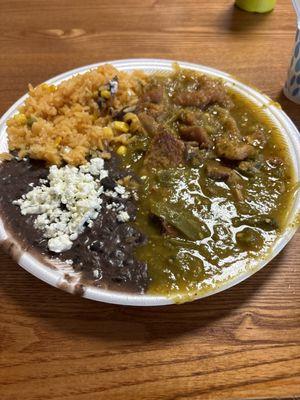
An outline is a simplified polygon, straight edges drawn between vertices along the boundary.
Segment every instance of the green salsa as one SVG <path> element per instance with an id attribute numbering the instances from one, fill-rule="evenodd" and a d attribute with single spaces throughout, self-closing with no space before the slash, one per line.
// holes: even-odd
<path id="1" fill-rule="evenodd" d="M 148 292 L 154 294 L 176 295 L 196 292 L 229 276 L 233 270 L 250 267 L 257 258 L 262 258 L 271 248 L 279 234 L 285 227 L 295 185 L 292 166 L 285 144 L 279 132 L 261 109 L 233 90 L 225 87 L 222 82 L 192 71 L 178 69 L 166 76 L 153 75 L 138 106 L 137 114 L 144 127 L 131 143 L 123 160 L 123 166 L 133 171 L 138 182 L 137 197 L 138 210 L 136 220 L 133 224 L 148 237 L 148 242 L 136 250 L 136 257 L 147 263 L 151 282 Z M 175 162 L 175 151 L 171 145 L 163 152 L 164 139 L 157 147 L 153 144 L 158 135 L 172 135 L 179 141 L 184 143 L 184 161 Z M 171 158 L 168 166 L 168 152 Z"/>

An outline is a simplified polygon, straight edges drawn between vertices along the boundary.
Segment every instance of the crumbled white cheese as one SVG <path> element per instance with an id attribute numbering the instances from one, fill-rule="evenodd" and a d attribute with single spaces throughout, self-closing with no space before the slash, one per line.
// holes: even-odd
<path id="1" fill-rule="evenodd" d="M 129 212 L 124 211 L 120 211 L 117 216 L 118 221 L 122 222 L 126 222 L 129 221 L 130 217 L 128 213 Z"/>
<path id="2" fill-rule="evenodd" d="M 126 188 L 120 185 L 117 185 L 114 190 L 119 194 L 124 194 L 126 190 L 124 189 Z"/>
<path id="3" fill-rule="evenodd" d="M 51 166 L 49 172 L 48 178 L 40 180 L 41 185 L 35 187 L 25 195 L 13 202 L 16 205 L 20 206 L 22 215 L 32 214 L 37 215 L 33 225 L 38 229 L 42 230 L 44 237 L 48 239 L 48 248 L 52 251 L 57 253 L 69 250 L 72 246 L 72 241 L 76 240 L 80 234 L 84 231 L 85 226 L 92 227 L 94 221 L 97 217 L 102 207 L 103 202 L 100 196 L 104 193 L 108 197 L 116 199 L 118 198 L 128 198 L 130 194 L 126 190 L 123 186 L 117 184 L 114 190 L 105 190 L 101 184 L 101 180 L 108 176 L 108 172 L 104 167 L 104 161 L 100 158 L 93 158 L 87 163 L 78 168 L 71 166 L 67 166 L 60 168 L 56 166 Z M 124 223 L 130 219 L 129 214 L 124 210 L 124 205 L 113 201 L 112 204 L 108 204 L 107 208 L 117 212 L 117 220 Z"/>
<path id="4" fill-rule="evenodd" d="M 109 197 L 115 198 L 118 197 L 118 193 L 114 191 L 110 190 L 107 190 L 105 193 L 106 196 Z"/>
<path id="5" fill-rule="evenodd" d="M 85 173 L 89 173 L 92 175 L 99 175 L 102 170 L 103 172 L 104 167 L 104 163 L 103 159 L 99 158 L 93 158 L 95 159 L 91 159 L 90 162 L 83 165 L 79 167 L 80 172 Z"/>
<path id="6" fill-rule="evenodd" d="M 61 235 L 50 239 L 49 238 L 48 245 L 49 250 L 58 253 L 63 252 L 70 249 L 72 246 L 72 242 L 66 234 Z"/>
<path id="7" fill-rule="evenodd" d="M 100 181 L 105 178 L 108 177 L 108 171 L 106 170 L 102 170 L 101 172 L 100 170 L 99 179 Z"/>

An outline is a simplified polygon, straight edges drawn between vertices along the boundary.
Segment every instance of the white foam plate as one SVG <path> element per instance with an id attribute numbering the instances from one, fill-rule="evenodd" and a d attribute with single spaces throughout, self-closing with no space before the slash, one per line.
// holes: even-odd
<path id="1" fill-rule="evenodd" d="M 239 81 L 230 75 L 221 71 L 201 65 L 183 62 L 178 62 L 180 66 L 208 74 L 214 77 L 219 77 L 224 79 L 227 85 L 245 96 L 255 104 L 264 108 L 266 114 L 274 125 L 278 127 L 284 137 L 289 150 L 291 159 L 294 166 L 296 179 L 300 182 L 300 136 L 298 130 L 286 114 L 265 95 Z M 294 221 L 300 211 L 300 195 L 299 190 L 295 196 L 289 216 L 286 230 L 277 240 L 268 256 L 252 265 L 251 269 L 241 270 L 232 269 L 227 271 L 226 279 L 219 281 L 212 289 L 200 292 L 192 298 L 194 300 L 208 296 L 227 289 L 243 281 L 265 266 L 280 252 L 293 236 L 296 230 Z M 57 268 L 51 268 L 39 259 L 21 249 L 21 251 L 12 251 L 13 255 L 20 266 L 38 278 L 55 287 L 61 288 L 73 293 L 79 277 L 74 273 L 74 283 L 67 283 L 64 277 L 66 272 L 71 273 L 73 268 L 57 264 Z M 143 295 L 137 295 L 96 288 L 92 286 L 86 286 L 82 295 L 87 298 L 98 301 L 117 304 L 140 306 L 155 306 L 173 304 L 175 300 L 165 296 Z M 152 73 L 156 71 L 171 71 L 173 61 L 157 59 L 130 59 L 113 61 L 109 62 L 120 70 L 128 72 L 139 68 L 147 73 Z M 6 121 L 16 113 L 19 106 L 23 103 L 28 95 L 24 95 L 3 115 L 0 121 L 0 152 L 7 151 Z M 69 71 L 45 81 L 50 84 L 57 84 L 77 74 L 81 74 L 104 63 L 96 63 Z M 0 242 L 5 243 L 6 247 L 14 247 L 15 243 L 13 236 L 6 230 L 0 217 Z"/>

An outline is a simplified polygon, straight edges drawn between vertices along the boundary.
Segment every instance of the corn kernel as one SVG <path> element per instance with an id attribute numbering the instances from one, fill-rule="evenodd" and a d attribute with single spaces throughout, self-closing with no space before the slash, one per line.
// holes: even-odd
<path id="1" fill-rule="evenodd" d="M 114 121 L 113 123 L 113 127 L 118 130 L 125 133 L 128 132 L 129 128 L 128 124 L 126 122 L 118 121 Z"/>
<path id="2" fill-rule="evenodd" d="M 44 82 L 41 86 L 43 89 L 48 91 L 49 92 L 53 92 L 57 90 L 55 89 L 57 89 L 55 85 L 49 85 L 45 83 Z"/>
<path id="3" fill-rule="evenodd" d="M 55 146 L 57 146 L 61 143 L 62 139 L 62 137 L 58 136 L 55 140 Z"/>
<path id="4" fill-rule="evenodd" d="M 20 124 L 22 124 L 22 125 L 26 123 L 27 122 L 27 118 L 25 114 L 21 113 L 20 113 L 16 115 L 15 115 L 14 119 Z"/>
<path id="5" fill-rule="evenodd" d="M 116 153 L 121 156 L 125 156 L 127 152 L 127 147 L 123 145 L 122 145 L 117 149 Z"/>
<path id="6" fill-rule="evenodd" d="M 109 127 L 104 127 L 102 130 L 103 136 L 108 139 L 113 137 L 114 135 L 112 129 Z"/>
<path id="7" fill-rule="evenodd" d="M 127 122 L 134 122 L 138 121 L 138 118 L 136 114 L 132 113 L 129 112 L 128 114 L 127 112 L 123 118 L 124 121 Z"/>
<path id="8" fill-rule="evenodd" d="M 106 90 L 101 90 L 100 94 L 101 96 L 102 97 L 106 99 L 108 99 L 112 96 L 111 95 L 110 91 Z"/>

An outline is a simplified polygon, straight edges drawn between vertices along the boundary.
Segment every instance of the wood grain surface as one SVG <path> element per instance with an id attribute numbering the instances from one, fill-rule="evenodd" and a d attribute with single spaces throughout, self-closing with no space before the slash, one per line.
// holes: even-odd
<path id="1" fill-rule="evenodd" d="M 101 304 L 75 297 L 48 286 L 30 275 L 0 251 L 0 400 L 19 400 L 162 399 L 300 399 L 300 236 L 299 232 L 282 253 L 267 267 L 245 282 L 225 292 L 192 304 L 154 308 L 132 308 Z M 286 100 L 281 93 L 290 59 L 295 33 L 295 18 L 289 0 L 279 0 L 273 13 L 265 15 L 250 14 L 232 7 L 233 0 L 84 0 L 38 0 L 0 0 L 0 113 L 4 111 L 26 91 L 28 81 L 36 85 L 50 77 L 75 67 L 99 61 L 136 57 L 161 57 L 201 63 L 227 71 L 256 86 L 280 103 L 300 129 L 300 107 Z"/>

